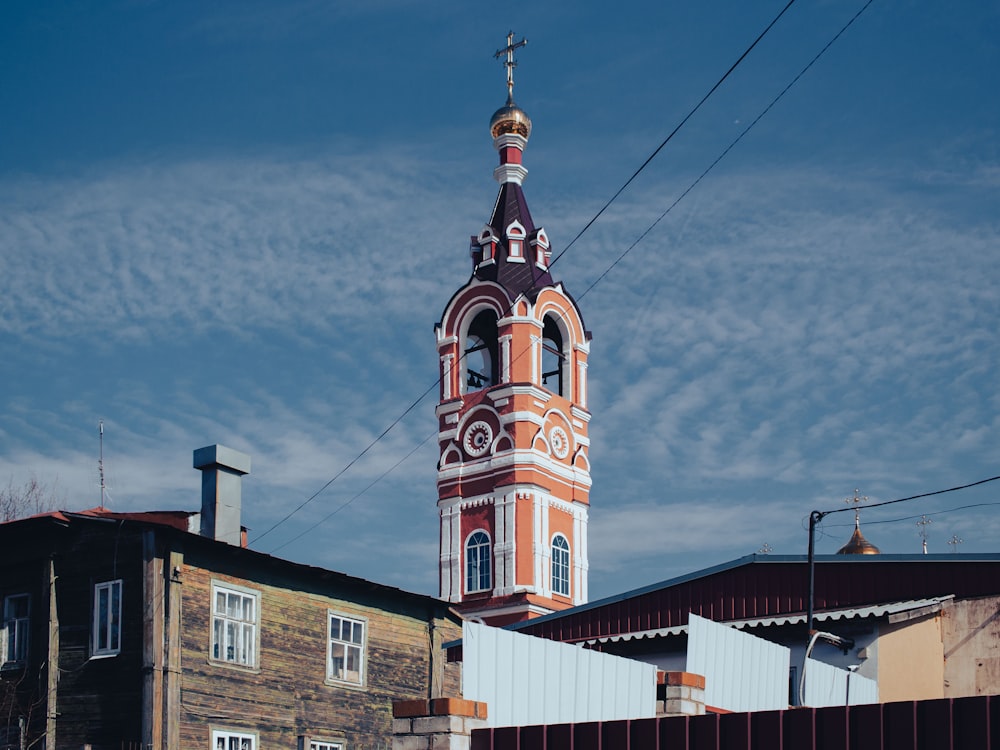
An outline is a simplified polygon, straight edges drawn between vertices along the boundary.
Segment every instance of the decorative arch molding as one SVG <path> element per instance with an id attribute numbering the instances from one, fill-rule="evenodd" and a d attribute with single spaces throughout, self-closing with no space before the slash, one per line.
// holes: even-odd
<path id="1" fill-rule="evenodd" d="M 492 309 L 499 319 L 508 312 L 511 302 L 504 288 L 495 282 L 473 279 L 453 296 L 446 307 L 438 327 L 438 344 L 444 344 L 448 337 L 460 335 L 460 325 L 465 322 L 465 326 L 482 309 Z"/>
<path id="2" fill-rule="evenodd" d="M 577 443 L 570 420 L 557 409 L 549 409 L 543 416 L 542 422 L 532 440 L 532 449 L 538 451 L 560 462 L 566 461 L 573 453 Z"/>
<path id="3" fill-rule="evenodd" d="M 453 439 L 443 451 L 438 464 L 438 469 L 440 469 L 451 464 L 460 463 L 462 462 L 463 458 L 461 451 L 455 441 Z"/>
<path id="4" fill-rule="evenodd" d="M 498 411 L 487 403 L 480 403 L 461 418 L 458 425 L 456 442 L 462 460 L 474 460 L 491 457 L 497 452 L 499 440 L 503 439 L 507 442 L 513 443 Z"/>
<path id="5" fill-rule="evenodd" d="M 491 455 L 494 456 L 498 454 L 514 450 L 515 446 L 513 438 L 503 425 L 495 440 L 491 449 Z"/>
<path id="6" fill-rule="evenodd" d="M 574 300 L 563 291 L 562 285 L 558 284 L 554 287 L 548 287 L 541 290 L 533 306 L 532 314 L 540 321 L 550 312 L 564 320 L 567 324 L 573 326 L 570 332 L 570 343 L 574 347 L 587 341 L 587 336 L 582 316 Z"/>

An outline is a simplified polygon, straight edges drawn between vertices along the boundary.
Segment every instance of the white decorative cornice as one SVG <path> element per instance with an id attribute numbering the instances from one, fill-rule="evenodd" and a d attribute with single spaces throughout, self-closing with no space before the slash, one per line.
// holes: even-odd
<path id="1" fill-rule="evenodd" d="M 462 399 L 457 398 L 446 402 L 438 404 L 435 410 L 436 416 L 439 418 L 460 411 L 464 404 Z"/>
<path id="2" fill-rule="evenodd" d="M 493 143 L 495 149 L 505 148 L 512 146 L 523 152 L 526 146 L 528 140 L 523 136 L 516 133 L 504 133 L 494 138 Z"/>
<path id="3" fill-rule="evenodd" d="M 495 401 L 501 398 L 507 398 L 517 395 L 526 395 L 533 396 L 536 400 L 540 400 L 546 403 L 552 398 L 552 393 L 535 385 L 531 384 L 520 383 L 518 384 L 513 384 L 500 388 L 491 389 L 487 395 Z"/>
<path id="4" fill-rule="evenodd" d="M 494 170 L 493 175 L 495 180 L 500 184 L 511 183 L 521 185 L 528 174 L 528 170 L 521 164 L 508 163 L 497 166 Z"/>

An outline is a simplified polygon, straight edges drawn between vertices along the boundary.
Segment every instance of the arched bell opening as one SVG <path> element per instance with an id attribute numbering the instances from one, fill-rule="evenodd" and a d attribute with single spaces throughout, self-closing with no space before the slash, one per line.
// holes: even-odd
<path id="1" fill-rule="evenodd" d="M 564 337 L 561 328 L 553 316 L 546 315 L 543 324 L 542 347 L 542 386 L 550 391 L 559 395 L 568 397 L 568 375 L 566 364 L 568 359 L 565 349 Z"/>
<path id="2" fill-rule="evenodd" d="M 466 336 L 463 354 L 464 389 L 466 393 L 476 392 L 497 384 L 499 372 L 497 315 L 493 310 L 482 310 L 475 317 L 470 325 Z"/>

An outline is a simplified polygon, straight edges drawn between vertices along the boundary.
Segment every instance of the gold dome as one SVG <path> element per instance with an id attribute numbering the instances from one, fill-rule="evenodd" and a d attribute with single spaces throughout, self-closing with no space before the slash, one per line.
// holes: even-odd
<path id="1" fill-rule="evenodd" d="M 859 525 L 856 521 L 856 527 L 849 541 L 843 547 L 838 550 L 837 554 L 854 554 L 869 555 L 880 554 L 880 549 L 863 537 Z"/>
<path id="2" fill-rule="evenodd" d="M 531 122 L 526 113 L 514 104 L 512 100 L 508 99 L 508 103 L 503 107 L 497 110 L 491 118 L 490 129 L 492 137 L 496 138 L 504 134 L 514 133 L 528 139 L 531 129 Z"/>

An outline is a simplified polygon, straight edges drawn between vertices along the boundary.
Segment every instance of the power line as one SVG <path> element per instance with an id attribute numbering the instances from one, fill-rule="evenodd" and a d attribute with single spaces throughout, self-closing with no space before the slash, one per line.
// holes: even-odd
<path id="1" fill-rule="evenodd" d="M 718 164 L 837 40 L 874 0 L 869 0 L 742 132 L 656 220 L 590 284 L 577 299 L 581 299 L 612 271 L 616 265 L 656 227 L 669 212 L 694 189 L 711 170 Z M 624 191 L 743 61 L 793 4 L 796 0 L 790 0 L 722 76 L 630 177 L 586 224 L 558 255 L 549 264 L 550 270 Z M 442 381 L 440 376 L 353 459 L 312 495 L 250 542 L 258 542 L 286 522 L 314 500 L 364 456 L 430 393 Z M 362 494 L 392 471 L 404 458 L 390 469 L 379 476 Z M 342 508 L 356 500 L 359 495 L 350 499 Z"/>
<path id="2" fill-rule="evenodd" d="M 993 501 L 989 502 L 977 503 L 947 509 L 891 519 L 875 520 L 865 520 L 865 526 L 868 527 L 875 525 L 897 523 L 923 517 L 929 517 L 948 514 L 964 510 L 981 507 L 996 506 L 1000 505 L 1000 501 Z M 825 528 L 846 527 L 852 527 L 854 523 L 840 523 L 836 524 L 827 524 Z M 866 509 L 875 506 L 865 506 Z"/>
<path id="3" fill-rule="evenodd" d="M 584 291 L 577 299 L 581 299 L 601 281 L 698 185 L 785 95 L 875 0 L 868 0 L 855 14 L 830 40 L 771 101 L 695 180 L 668 206 L 666 210 L 641 233 Z"/>
<path id="4" fill-rule="evenodd" d="M 900 503 L 962 490 L 999 480 L 1000 480 L 1000 475 L 962 485 L 945 489 L 929 492 L 872 504 L 865 506 L 868 509 Z M 828 511 L 813 511 L 813 515 L 817 515 L 817 521 L 831 514 L 853 510 L 855 509 L 851 507 L 839 508 Z"/>
<path id="5" fill-rule="evenodd" d="M 556 263 L 597 220 L 648 165 L 687 122 L 702 106 L 743 61 L 792 5 L 796 0 L 790 0 L 750 45 L 702 98 L 675 127 L 640 166 L 585 225 L 558 255 L 550 262 L 550 267 Z"/>

